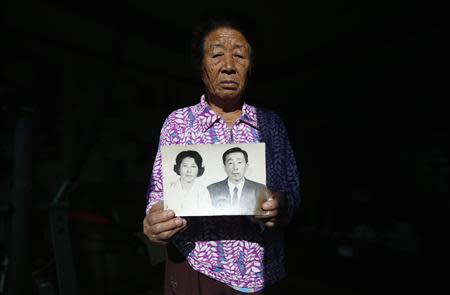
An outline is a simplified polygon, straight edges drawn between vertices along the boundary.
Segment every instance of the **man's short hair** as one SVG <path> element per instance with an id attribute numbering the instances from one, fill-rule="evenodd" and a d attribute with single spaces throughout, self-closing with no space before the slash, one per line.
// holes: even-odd
<path id="1" fill-rule="evenodd" d="M 238 147 L 234 147 L 234 148 L 229 149 L 226 151 L 224 153 L 222 157 L 223 161 L 223 164 L 225 164 L 226 158 L 227 155 L 231 153 L 239 152 L 243 154 L 245 159 L 246 163 L 248 163 L 248 155 L 246 151 Z"/>

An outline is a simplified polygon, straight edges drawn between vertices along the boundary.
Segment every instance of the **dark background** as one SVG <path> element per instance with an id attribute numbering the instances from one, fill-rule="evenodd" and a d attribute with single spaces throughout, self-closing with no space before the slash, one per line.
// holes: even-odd
<path id="1" fill-rule="evenodd" d="M 288 278 L 282 291 L 312 294 L 338 292 L 368 294 L 428 290 L 443 282 L 436 265 L 443 263 L 448 201 L 448 109 L 444 105 L 447 96 L 449 35 L 448 11 L 437 1 L 405 2 L 309 1 L 287 6 L 281 3 L 192 3 L 127 1 L 117 4 L 106 1 L 19 1 L 5 1 L 1 6 L 0 87 L 1 109 L 1 217 L 0 252 L 2 260 L 0 294 L 43 294 L 73 294 L 73 290 L 57 290 L 71 279 L 61 282 L 58 265 L 69 265 L 74 254 L 78 294 L 161 294 L 163 265 L 161 249 L 147 244 L 140 233 L 146 200 L 146 190 L 163 120 L 173 109 L 198 103 L 202 88 L 189 59 L 189 41 L 194 24 L 205 14 L 221 14 L 231 8 L 249 17 L 257 40 L 255 65 L 247 97 L 248 102 L 276 110 L 285 121 L 301 173 L 302 203 L 286 235 Z M 72 241 L 53 246 L 48 215 L 53 209 L 64 216 L 54 220 L 63 228 L 58 232 Z M 55 207 L 49 205 L 67 179 L 71 183 Z M 33 275 L 30 286 L 17 278 L 28 280 L 30 269 Z M 63 249 L 60 256 L 54 248 Z M 64 232 L 65 223 L 71 231 Z"/>

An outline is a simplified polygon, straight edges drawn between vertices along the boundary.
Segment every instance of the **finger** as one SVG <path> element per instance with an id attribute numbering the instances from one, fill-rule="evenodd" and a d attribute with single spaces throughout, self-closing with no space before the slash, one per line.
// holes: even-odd
<path id="1" fill-rule="evenodd" d="M 158 202 L 152 206 L 150 210 L 149 211 L 150 214 L 152 212 L 163 211 L 164 206 L 163 205 L 163 201 L 160 201 Z"/>
<path id="2" fill-rule="evenodd" d="M 182 218 L 176 217 L 178 218 L 173 218 L 169 220 L 151 225 L 149 227 L 151 234 L 159 234 L 166 231 L 170 231 L 183 226 L 186 225 L 186 220 Z"/>
<path id="3" fill-rule="evenodd" d="M 161 211 L 149 212 L 149 214 L 145 218 L 150 226 L 156 224 L 168 221 L 172 219 L 174 219 L 175 215 L 174 211 L 170 210 L 163 210 L 165 211 Z"/>
<path id="4" fill-rule="evenodd" d="M 149 225 L 144 222 L 144 234 L 151 240 L 157 242 L 170 238 L 174 234 L 180 230 L 184 229 L 187 225 L 187 220 L 180 218 L 175 218 L 175 219 L 159 224 L 153 225 Z"/>
<path id="5" fill-rule="evenodd" d="M 186 226 L 182 226 L 171 230 L 162 232 L 156 235 L 155 235 L 159 240 L 167 242 L 177 233 L 181 231 L 186 228 Z"/>
<path id="6" fill-rule="evenodd" d="M 159 201 L 152 206 L 149 211 L 145 217 L 145 220 L 149 223 L 151 224 L 156 223 L 160 220 L 164 220 L 165 215 L 163 215 L 168 213 L 162 213 L 164 212 L 163 207 L 163 201 Z"/>
<path id="7" fill-rule="evenodd" d="M 255 215 L 255 218 L 260 219 L 269 219 L 277 217 L 279 213 L 279 210 L 268 210 L 270 211 L 266 211 L 265 214 L 261 215 Z"/>
<path id="8" fill-rule="evenodd" d="M 261 208 L 266 211 L 274 210 L 278 209 L 279 205 L 278 200 L 276 199 L 270 199 L 262 203 Z"/>

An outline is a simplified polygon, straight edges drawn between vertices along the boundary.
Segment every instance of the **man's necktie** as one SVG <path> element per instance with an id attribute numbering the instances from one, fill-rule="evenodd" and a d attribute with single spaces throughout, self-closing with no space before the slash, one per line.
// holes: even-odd
<path id="1" fill-rule="evenodd" d="M 232 204 L 232 206 L 236 207 L 237 205 L 238 207 L 238 189 L 236 186 L 233 191 Z"/>

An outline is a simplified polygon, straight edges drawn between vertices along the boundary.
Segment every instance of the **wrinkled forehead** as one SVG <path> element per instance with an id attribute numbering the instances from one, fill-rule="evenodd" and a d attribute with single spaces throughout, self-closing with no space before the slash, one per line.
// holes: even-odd
<path id="1" fill-rule="evenodd" d="M 247 40 L 243 34 L 239 31 L 235 29 L 226 27 L 222 27 L 214 30 L 207 34 L 204 40 L 204 44 L 203 45 L 205 50 L 209 50 L 217 47 L 236 48 L 241 48 L 247 50 L 249 49 L 249 44 Z"/>

